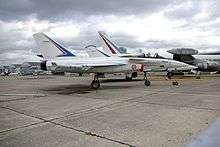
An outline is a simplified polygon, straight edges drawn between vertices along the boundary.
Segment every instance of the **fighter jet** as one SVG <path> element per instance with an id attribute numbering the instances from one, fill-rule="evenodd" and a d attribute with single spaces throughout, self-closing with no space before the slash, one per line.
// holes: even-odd
<path id="1" fill-rule="evenodd" d="M 123 73 L 140 72 L 144 72 L 145 82 L 145 86 L 150 86 L 150 82 L 146 75 L 146 69 L 159 68 L 163 69 L 170 68 L 176 69 L 181 68 L 195 68 L 194 66 L 190 66 L 187 64 L 175 61 L 156 59 L 125 58 L 115 57 L 105 57 L 107 56 L 99 57 L 78 57 L 66 48 L 60 44 L 54 41 L 46 35 L 42 33 L 38 33 L 33 35 L 34 38 L 40 49 L 42 53 L 43 60 L 41 63 L 41 69 L 44 70 L 57 71 L 77 73 L 94 73 L 94 79 L 91 83 L 91 87 L 95 89 L 99 88 L 100 84 L 99 77 L 106 73 Z"/>
<path id="2" fill-rule="evenodd" d="M 124 57 L 130 57 L 147 58 L 143 60 L 150 60 L 150 58 L 157 58 L 159 61 L 159 59 L 164 62 L 171 62 L 171 64 L 175 64 L 173 63 L 177 61 L 170 60 L 158 55 L 158 54 L 154 57 L 147 56 L 144 54 L 137 54 L 127 53 L 127 51 L 122 52 L 120 48 L 122 47 L 118 47 L 113 41 L 112 42 L 105 32 L 101 31 L 98 31 L 99 36 L 102 42 L 102 46 L 104 50 L 104 52 L 110 56 L 115 57 L 113 56 Z M 167 69 L 157 68 L 155 67 L 151 69 L 148 69 L 148 72 L 157 72 L 166 71 L 168 77 L 170 80 L 173 75 L 174 70 L 177 71 L 188 71 L 192 69 L 181 69 L 165 68 Z M 126 74 L 126 79 L 132 80 L 131 79 L 136 77 L 137 73 L 135 72 L 128 74 L 127 76 Z M 102 51 L 99 48 L 100 52 Z"/>

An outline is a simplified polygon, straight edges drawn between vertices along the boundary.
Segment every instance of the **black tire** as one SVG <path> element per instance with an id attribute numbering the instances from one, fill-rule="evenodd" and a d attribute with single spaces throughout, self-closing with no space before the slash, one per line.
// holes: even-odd
<path id="1" fill-rule="evenodd" d="M 152 83 L 148 80 L 145 80 L 145 84 L 144 82 L 145 86 L 150 86 L 151 84 Z"/>
<path id="2" fill-rule="evenodd" d="M 172 72 L 168 72 L 167 75 L 168 79 L 171 79 L 174 74 Z"/>
<path id="3" fill-rule="evenodd" d="M 130 77 L 126 76 L 125 79 L 127 81 L 132 81 L 132 77 Z"/>
<path id="4" fill-rule="evenodd" d="M 133 72 L 131 76 L 132 78 L 136 78 L 138 76 L 137 72 Z"/>
<path id="5" fill-rule="evenodd" d="M 93 80 L 91 84 L 91 87 L 94 89 L 98 89 L 100 86 L 100 82 L 97 80 Z"/>

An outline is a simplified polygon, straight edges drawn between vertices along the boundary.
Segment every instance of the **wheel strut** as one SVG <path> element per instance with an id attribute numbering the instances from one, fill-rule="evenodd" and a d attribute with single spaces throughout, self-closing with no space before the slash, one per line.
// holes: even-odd
<path id="1" fill-rule="evenodd" d="M 144 82 L 145 86 L 150 86 L 151 84 L 152 83 L 148 80 L 147 75 L 147 73 L 145 71 L 144 74 L 145 84 Z"/>
<path id="2" fill-rule="evenodd" d="M 94 79 L 91 83 L 91 88 L 96 89 L 98 89 L 100 86 L 100 82 L 98 78 L 98 75 L 96 73 L 94 76 Z"/>

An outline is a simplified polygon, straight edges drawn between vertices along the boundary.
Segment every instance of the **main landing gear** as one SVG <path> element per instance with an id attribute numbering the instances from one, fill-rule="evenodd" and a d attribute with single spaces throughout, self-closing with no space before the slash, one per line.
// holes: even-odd
<path id="1" fill-rule="evenodd" d="M 126 75 L 125 80 L 128 81 L 132 81 L 132 77 L 130 77 Z"/>
<path id="2" fill-rule="evenodd" d="M 174 72 L 167 72 L 167 78 L 170 79 L 171 79 L 174 74 L 172 73 Z"/>
<path id="3" fill-rule="evenodd" d="M 151 83 L 148 79 L 147 77 L 147 73 L 145 71 L 144 74 L 145 83 L 144 83 L 146 87 L 147 85 L 147 87 L 151 85 Z"/>
<path id="4" fill-rule="evenodd" d="M 171 71 L 167 71 L 167 77 L 170 81 L 171 79 L 174 75 L 175 74 Z M 174 81 L 172 81 L 172 85 L 178 86 L 179 85 L 178 81 L 174 79 Z"/>
<path id="5" fill-rule="evenodd" d="M 98 78 L 98 74 L 95 74 L 94 77 L 94 79 L 91 84 L 91 88 L 96 89 L 98 89 L 100 86 L 100 82 Z"/>
<path id="6" fill-rule="evenodd" d="M 201 79 L 200 74 L 202 73 L 200 71 L 196 71 L 195 76 L 196 74 L 196 79 Z"/>
<path id="7" fill-rule="evenodd" d="M 138 77 L 137 72 L 133 72 L 129 74 L 124 74 L 126 75 L 125 80 L 128 81 L 132 81 L 132 79 L 137 77 L 137 75 Z"/>

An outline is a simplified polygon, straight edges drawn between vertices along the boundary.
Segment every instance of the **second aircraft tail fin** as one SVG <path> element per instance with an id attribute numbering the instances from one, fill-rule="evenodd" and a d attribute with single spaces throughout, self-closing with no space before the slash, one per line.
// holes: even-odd
<path id="1" fill-rule="evenodd" d="M 106 32 L 100 31 L 98 31 L 100 37 L 102 41 L 102 46 L 105 51 L 106 52 L 111 56 L 118 56 L 120 54 L 119 49 L 114 42 L 112 42 L 109 38 L 105 33 Z"/>

